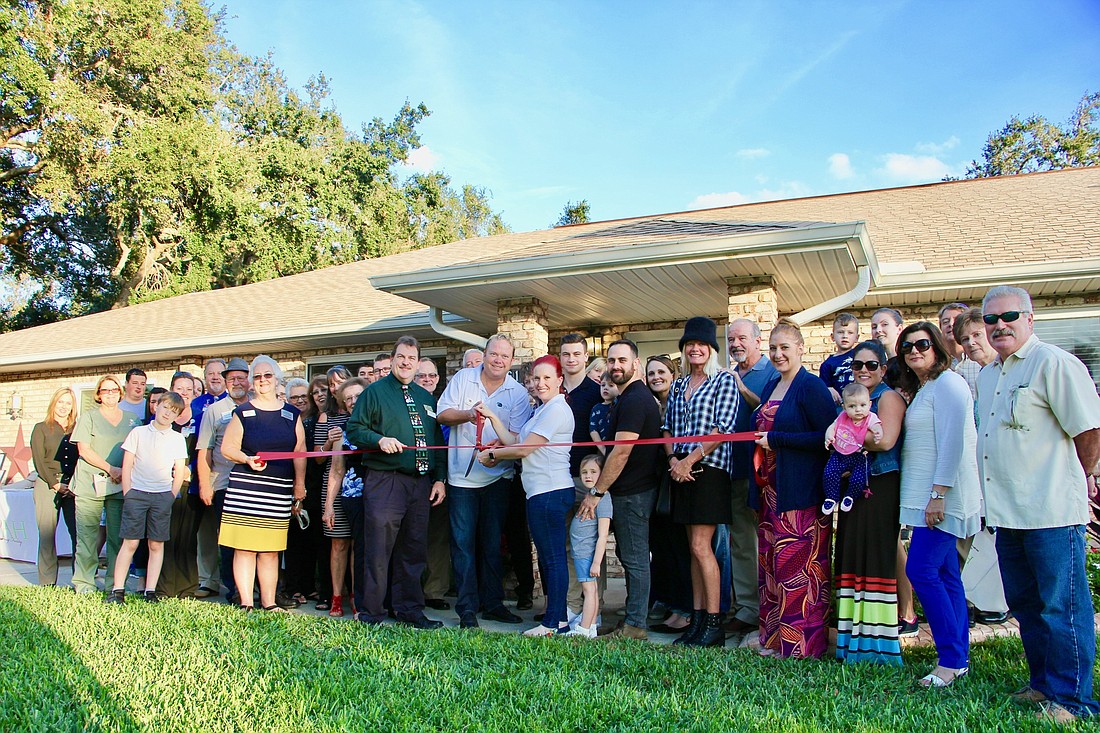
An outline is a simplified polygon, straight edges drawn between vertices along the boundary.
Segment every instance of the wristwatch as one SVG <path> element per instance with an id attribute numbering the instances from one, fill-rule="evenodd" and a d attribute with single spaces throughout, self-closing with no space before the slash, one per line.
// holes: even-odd
<path id="1" fill-rule="evenodd" d="M 595 488 L 591 488 L 588 492 L 590 496 L 601 498 L 606 495 L 606 492 L 600 492 Z"/>
<path id="2" fill-rule="evenodd" d="M 930 490 L 930 499 L 938 499 L 942 500 L 945 498 L 945 494 L 938 492 L 934 490 Z"/>
<path id="3" fill-rule="evenodd" d="M 496 459 L 493 451 L 489 449 L 488 456 L 490 461 L 492 462 L 496 462 Z"/>

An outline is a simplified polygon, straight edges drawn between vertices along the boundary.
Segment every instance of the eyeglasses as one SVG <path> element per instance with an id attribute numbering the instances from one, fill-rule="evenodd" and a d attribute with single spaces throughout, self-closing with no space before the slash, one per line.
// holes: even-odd
<path id="1" fill-rule="evenodd" d="M 440 375 L 436 374 L 417 374 L 416 377 L 420 379 L 438 379 Z"/>
<path id="2" fill-rule="evenodd" d="M 308 402 L 308 395 L 294 395 L 288 397 L 288 400 L 292 402 Z"/>
<path id="3" fill-rule="evenodd" d="M 260 374 L 253 374 L 253 382 L 264 380 L 269 380 L 274 379 L 275 375 L 272 373 L 264 373 Z"/>
<path id="4" fill-rule="evenodd" d="M 904 341 L 899 348 L 899 353 L 903 355 L 907 354 L 914 350 L 914 349 L 920 353 L 926 353 L 932 346 L 932 341 L 928 339 L 920 339 L 914 342 Z"/>
<path id="5" fill-rule="evenodd" d="M 851 363 L 851 371 L 858 371 L 866 369 L 868 371 L 876 371 L 881 367 L 881 362 L 874 360 L 865 361 L 853 360 Z"/>
<path id="6" fill-rule="evenodd" d="M 99 390 L 99 394 L 120 394 L 121 390 L 117 388 L 103 388 Z"/>
<path id="7" fill-rule="evenodd" d="M 985 324 L 994 325 L 999 321 L 1010 323 L 1016 321 L 1023 315 L 1030 311 L 1007 311 L 999 314 L 984 314 L 982 318 Z"/>

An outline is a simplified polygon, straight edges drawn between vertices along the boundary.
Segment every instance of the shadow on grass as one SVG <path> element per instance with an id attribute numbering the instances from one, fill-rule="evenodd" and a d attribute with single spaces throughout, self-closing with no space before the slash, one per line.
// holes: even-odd
<path id="1" fill-rule="evenodd" d="M 97 671 L 85 665 L 69 644 L 59 638 L 50 626 L 42 622 L 35 611 L 52 605 L 49 596 L 60 596 L 66 592 L 59 589 L 38 589 L 32 593 L 24 593 L 19 600 L 8 598 L 0 603 L 0 642 L 3 652 L 0 658 L 0 731 L 113 730 L 138 730 L 137 726 L 116 696 L 99 682 Z"/>
<path id="2" fill-rule="evenodd" d="M 374 628 L 302 615 L 256 613 L 248 615 L 222 605 L 188 601 L 106 607 L 97 600 L 38 589 L 0 588 L 0 614 L 6 640 L 31 656 L 5 656 L 4 680 L 40 680 L 60 672 L 63 682 L 51 682 L 42 693 L 3 690 L 4 715 L 11 715 L 9 702 L 46 711 L 60 726 L 4 725 L 0 728 L 73 728 L 290 731 L 507 730 L 511 731 L 626 730 L 761 731 L 906 730 L 912 733 L 966 730 L 1040 730 L 1028 710 L 1008 705 L 1004 692 L 1020 683 L 1025 673 L 1017 640 L 1003 640 L 975 649 L 970 677 L 948 691 L 918 690 L 914 681 L 935 663 L 932 649 L 907 652 L 905 669 L 844 665 L 829 661 L 763 660 L 747 650 L 685 650 L 631 642 L 610 643 L 575 639 L 526 639 L 517 635 L 458 631 L 418 632 L 394 626 Z M 98 718 L 65 709 L 72 700 L 95 701 Z M 46 650 L 39 650 L 26 633 L 43 638 Z M 22 631 L 8 631 L 10 617 Z"/>

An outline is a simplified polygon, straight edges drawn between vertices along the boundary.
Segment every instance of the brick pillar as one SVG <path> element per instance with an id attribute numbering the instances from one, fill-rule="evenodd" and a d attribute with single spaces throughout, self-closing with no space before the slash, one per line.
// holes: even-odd
<path id="1" fill-rule="evenodd" d="M 498 332 L 508 335 L 514 346 L 514 363 L 518 364 L 532 360 L 548 353 L 547 306 L 533 296 L 524 298 L 504 299 L 497 301 L 498 317 Z"/>
<path id="2" fill-rule="evenodd" d="M 730 322 L 740 318 L 747 318 L 757 323 L 762 333 L 765 351 L 771 328 L 779 319 L 777 296 L 773 278 L 769 276 L 748 278 L 727 279 L 728 307 L 728 317 Z"/>

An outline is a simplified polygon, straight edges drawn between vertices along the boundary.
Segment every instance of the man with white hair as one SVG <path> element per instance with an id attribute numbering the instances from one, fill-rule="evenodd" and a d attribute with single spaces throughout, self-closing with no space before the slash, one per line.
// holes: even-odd
<path id="1" fill-rule="evenodd" d="M 1092 697 L 1096 641 L 1091 598 L 1085 567 L 1086 527 L 1091 517 L 1088 498 L 1095 497 L 1097 466 L 1100 455 L 1100 401 L 1094 383 L 1083 363 L 1068 352 L 1039 340 L 1033 331 L 1034 310 L 1028 292 L 1020 288 L 998 285 L 983 298 L 982 311 L 989 342 L 999 357 L 981 370 L 977 384 L 979 429 L 977 452 L 985 497 L 988 526 L 997 528 L 997 550 L 1006 599 L 1018 622 L 1030 675 L 1029 684 L 1011 695 L 1015 702 L 1040 704 L 1039 720 L 1067 723 L 1100 713 L 1100 706 Z"/>
<path id="2" fill-rule="evenodd" d="M 473 368 L 482 364 L 484 355 L 480 349 L 474 348 L 465 350 L 463 357 L 463 368 Z"/>

